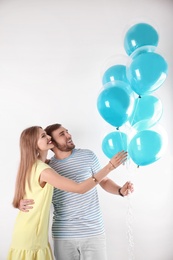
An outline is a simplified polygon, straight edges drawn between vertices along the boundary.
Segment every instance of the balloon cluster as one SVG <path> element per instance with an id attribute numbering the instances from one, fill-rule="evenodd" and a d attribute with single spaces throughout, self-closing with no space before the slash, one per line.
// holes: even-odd
<path id="1" fill-rule="evenodd" d="M 128 151 L 129 155 L 133 162 L 139 166 L 142 166 L 150 164 L 160 159 L 163 153 L 165 141 L 165 131 L 153 130 L 153 126 L 160 120 L 163 110 L 161 100 L 153 95 L 151 94 L 162 86 L 167 76 L 168 70 L 168 66 L 166 60 L 158 53 L 156 51 L 158 45 L 159 37 L 157 32 L 154 27 L 146 23 L 138 23 L 129 28 L 124 38 L 124 48 L 128 58 L 127 64 L 115 63 L 104 71 L 102 78 L 102 90 L 101 90 L 97 100 L 97 108 L 102 118 L 108 123 L 116 128 L 116 130 L 106 135 L 102 142 L 102 149 L 105 155 L 110 158 L 116 153 L 123 149 Z M 130 136 L 120 130 L 120 127 L 126 124 L 130 125 L 130 128 L 134 134 Z"/>

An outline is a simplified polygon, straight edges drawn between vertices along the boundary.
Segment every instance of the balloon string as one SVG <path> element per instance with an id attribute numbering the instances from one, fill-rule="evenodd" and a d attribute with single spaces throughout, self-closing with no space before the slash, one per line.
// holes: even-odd
<path id="1" fill-rule="evenodd" d="M 117 131 L 120 133 L 120 137 L 122 146 L 122 150 L 126 150 L 125 143 L 124 139 L 123 141 L 123 136 L 121 130 L 120 132 L 118 127 Z M 123 166 L 125 164 L 124 162 Z"/>
<path id="2" fill-rule="evenodd" d="M 131 200 L 131 196 L 130 193 L 127 197 L 128 203 L 127 216 L 126 220 L 127 224 L 127 230 L 128 246 L 128 260 L 133 260 L 135 259 L 134 252 L 134 246 L 133 231 L 133 227 L 132 229 L 133 223 L 133 216 Z"/>
<path id="3" fill-rule="evenodd" d="M 134 248 L 135 248 L 133 232 L 133 220 L 134 220 L 132 204 L 131 197 L 132 195 L 129 190 L 129 193 L 127 197 L 127 204 L 128 202 L 127 208 L 126 223 L 127 227 L 127 231 L 128 247 L 128 260 L 135 260 Z M 130 169 L 131 159 L 128 159 L 126 162 L 126 167 L 128 171 L 129 174 L 131 171 Z M 131 175 L 131 179 L 133 179 L 132 176 L 139 171 L 139 168 L 137 166 L 134 170 L 133 168 L 133 175 Z"/>
<path id="4" fill-rule="evenodd" d="M 133 126 L 135 115 L 136 117 L 137 108 L 138 110 L 139 101 L 141 97 L 140 94 L 137 99 L 137 104 L 136 102 L 135 108 L 132 119 L 131 124 L 131 126 Z"/>

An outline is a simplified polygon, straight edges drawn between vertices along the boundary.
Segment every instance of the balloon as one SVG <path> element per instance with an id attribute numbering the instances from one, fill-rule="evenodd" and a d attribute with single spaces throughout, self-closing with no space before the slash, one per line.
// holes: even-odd
<path id="1" fill-rule="evenodd" d="M 163 143 L 163 139 L 161 134 L 155 131 L 151 130 L 145 130 L 138 132 L 132 139 L 129 144 L 129 148 L 128 151 L 129 155 L 134 162 L 135 163 L 139 166 L 143 166 L 151 164 L 160 159 L 163 153 L 162 147 Z"/>
<path id="2" fill-rule="evenodd" d="M 120 82 L 114 82 L 108 83 L 106 88 L 102 90 L 98 97 L 97 102 L 97 107 L 100 114 L 106 122 L 118 128 L 124 124 L 128 119 L 132 112 L 134 104 L 134 100 L 133 93 L 130 88 L 129 85 L 125 84 L 124 83 L 119 81 Z"/>
<path id="3" fill-rule="evenodd" d="M 124 65 L 125 67 L 129 60 L 129 57 L 127 55 L 121 54 L 117 54 L 119 55 L 113 55 L 109 57 L 106 58 L 101 67 L 101 77 L 103 77 L 104 73 L 110 68 L 116 66 L 115 68 L 117 72 L 117 68 L 118 70 L 121 74 L 124 74 L 123 69 Z M 119 79 L 119 77 L 118 75 L 116 71 L 116 78 L 117 78 L 117 75 Z M 119 68 L 119 65 L 122 65 L 122 67 L 120 66 Z"/>
<path id="4" fill-rule="evenodd" d="M 145 52 L 147 53 L 142 53 L 134 58 L 129 66 L 127 66 L 127 77 L 134 92 L 140 95 L 150 94 L 161 86 L 165 80 L 167 75 L 168 66 L 167 63 L 164 58 L 160 55 L 156 53 L 150 52 Z"/>
<path id="5" fill-rule="evenodd" d="M 122 81 L 126 83 L 128 83 L 128 81 L 126 75 L 126 66 L 124 65 L 119 64 L 117 65 L 111 66 L 111 67 L 107 69 L 103 75 L 102 80 L 103 85 L 107 84 L 109 82 L 119 80 L 117 81 Z"/>
<path id="6" fill-rule="evenodd" d="M 102 142 L 102 149 L 104 153 L 108 158 L 112 158 L 115 154 L 123 150 L 126 151 L 127 151 L 127 135 L 125 133 L 118 131 L 116 132 L 112 132 L 105 136 Z"/>
<path id="7" fill-rule="evenodd" d="M 162 115 L 163 111 L 163 107 L 161 101 L 157 97 L 150 95 L 146 95 L 141 98 L 137 98 L 135 101 L 134 109 L 129 119 L 130 124 L 137 130 L 140 131 L 151 127 L 155 125 L 160 119 Z"/>
<path id="8" fill-rule="evenodd" d="M 144 46 L 140 47 L 131 54 L 130 59 L 133 59 L 140 55 L 140 54 L 148 52 L 155 52 L 155 48 L 154 50 L 153 46 L 147 45 L 148 46 Z"/>
<path id="9" fill-rule="evenodd" d="M 146 23 L 138 23 L 131 27 L 127 32 L 124 39 L 124 47 L 126 52 L 129 56 L 136 50 L 140 47 L 144 46 L 148 46 L 148 45 L 152 46 L 157 47 L 159 39 L 158 33 L 157 32 L 154 27 Z"/>

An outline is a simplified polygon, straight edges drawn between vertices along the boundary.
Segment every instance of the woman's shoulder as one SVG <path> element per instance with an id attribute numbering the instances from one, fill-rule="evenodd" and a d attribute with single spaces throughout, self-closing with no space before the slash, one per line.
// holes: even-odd
<path id="1" fill-rule="evenodd" d="M 37 160 L 36 165 L 35 165 L 37 169 L 37 170 L 41 171 L 47 168 L 51 168 L 48 164 L 47 162 L 44 162 L 40 160 Z"/>

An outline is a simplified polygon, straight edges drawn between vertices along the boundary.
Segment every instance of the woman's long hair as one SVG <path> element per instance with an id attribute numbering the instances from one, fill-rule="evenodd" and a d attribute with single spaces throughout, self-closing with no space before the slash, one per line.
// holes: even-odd
<path id="1" fill-rule="evenodd" d="M 16 181 L 16 183 L 14 196 L 12 204 L 15 208 L 18 208 L 20 204 L 20 200 L 24 198 L 25 192 L 25 187 L 27 181 L 30 189 L 31 189 L 30 182 L 30 178 L 32 166 L 33 166 L 37 159 L 38 153 L 38 148 L 37 144 L 39 135 L 39 129 L 42 127 L 37 126 L 33 126 L 26 129 L 21 133 L 20 140 L 20 160 Z"/>

